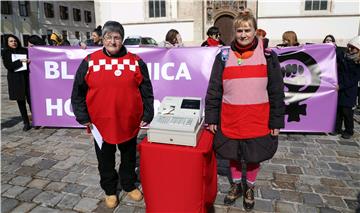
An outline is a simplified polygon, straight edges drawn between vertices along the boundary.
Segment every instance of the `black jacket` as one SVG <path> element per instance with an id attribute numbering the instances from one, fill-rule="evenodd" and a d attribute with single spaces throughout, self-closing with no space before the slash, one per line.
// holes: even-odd
<path id="1" fill-rule="evenodd" d="M 28 55 L 28 53 L 27 49 L 20 47 L 16 49 L 7 48 L 3 53 L 2 60 L 3 58 L 3 63 L 8 72 L 7 75 L 8 85 L 9 99 L 12 100 L 25 100 L 27 95 L 28 97 L 30 93 L 29 86 L 29 72 L 28 70 L 16 72 L 14 71 L 22 66 L 22 62 L 20 60 L 12 61 L 12 54 L 24 54 Z"/>
<path id="2" fill-rule="evenodd" d="M 354 61 L 347 58 L 342 54 L 343 55 L 339 57 L 338 62 L 338 82 L 339 86 L 338 101 L 338 105 L 340 106 L 349 107 L 353 107 L 356 105 L 356 101 L 358 90 L 358 83 L 360 79 L 360 64 L 356 64 Z"/>
<path id="3" fill-rule="evenodd" d="M 84 124 L 91 121 L 87 108 L 86 101 L 86 96 L 88 88 L 88 85 L 86 84 L 85 77 L 88 70 L 88 63 L 87 58 L 82 61 L 77 71 L 74 82 L 73 87 L 71 98 L 72 107 L 77 120 L 80 124 Z M 139 87 L 140 92 L 142 99 L 144 112 L 142 120 L 148 123 L 152 121 L 154 114 L 154 109 L 153 104 L 154 100 L 153 91 L 146 64 L 142 60 L 138 60 L 140 68 L 143 78 L 143 80 Z M 127 50 L 123 45 L 118 54 L 112 56 L 107 53 L 103 47 L 103 53 L 111 57 L 122 57 L 127 54 Z"/>

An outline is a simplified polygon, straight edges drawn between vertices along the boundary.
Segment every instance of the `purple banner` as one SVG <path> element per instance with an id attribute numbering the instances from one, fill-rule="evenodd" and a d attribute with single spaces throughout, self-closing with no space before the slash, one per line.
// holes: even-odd
<path id="1" fill-rule="evenodd" d="M 286 118 L 285 131 L 306 132 L 330 132 L 333 130 L 336 116 L 337 96 L 336 86 L 337 84 L 337 74 L 336 61 L 335 46 L 331 44 L 314 44 L 305 46 L 282 48 L 272 48 L 278 55 L 284 78 L 285 88 Z"/>
<path id="2" fill-rule="evenodd" d="M 70 100 L 73 81 L 76 71 L 82 60 L 90 53 L 100 48 L 96 48 L 83 50 L 75 47 L 33 47 L 29 49 L 29 58 L 31 59 L 30 70 L 30 86 L 32 97 L 32 105 L 33 125 L 38 126 L 71 127 L 79 127 L 72 112 Z M 155 101 L 155 110 L 160 105 L 160 101 L 166 96 L 180 96 L 205 97 L 208 82 L 213 62 L 217 53 L 219 52 L 219 48 L 202 48 L 176 48 L 172 49 L 158 48 L 128 48 L 129 51 L 140 56 L 147 65 L 154 91 Z"/>
<path id="3" fill-rule="evenodd" d="M 314 132 L 331 132 L 335 121 L 337 94 L 335 87 L 337 83 L 335 51 L 334 46 L 328 45 L 308 45 L 302 47 L 274 49 L 278 54 L 284 74 L 286 102 L 287 106 L 286 125 L 285 131 Z M 77 69 L 83 58 L 99 48 L 90 48 L 85 50 L 73 47 L 33 47 L 29 49 L 30 67 L 30 84 L 32 104 L 33 125 L 38 126 L 69 127 L 76 127 L 80 126 L 75 120 L 71 107 L 70 99 L 73 81 Z M 175 48 L 171 49 L 159 48 L 128 48 L 129 51 L 139 55 L 147 65 L 154 90 L 155 102 L 155 110 L 164 96 L 182 96 L 205 97 L 212 66 L 215 56 L 221 50 L 215 47 L 209 48 L 193 47 L 195 48 Z"/>

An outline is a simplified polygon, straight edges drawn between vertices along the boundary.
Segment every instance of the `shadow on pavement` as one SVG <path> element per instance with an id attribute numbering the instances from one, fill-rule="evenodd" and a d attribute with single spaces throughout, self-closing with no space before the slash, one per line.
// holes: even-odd
<path id="1" fill-rule="evenodd" d="M 7 120 L 5 120 L 5 121 L 1 123 L 1 129 L 8 128 L 10 128 L 16 125 L 21 122 L 22 122 L 22 118 L 19 116 L 15 117 L 12 117 Z"/>

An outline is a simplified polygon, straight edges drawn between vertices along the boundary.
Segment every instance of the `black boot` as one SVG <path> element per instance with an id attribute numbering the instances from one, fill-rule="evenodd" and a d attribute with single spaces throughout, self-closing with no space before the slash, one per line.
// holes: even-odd
<path id="1" fill-rule="evenodd" d="M 255 203 L 254 192 L 254 186 L 248 186 L 246 183 L 244 187 L 243 205 L 243 206 L 246 211 L 251 211 L 254 207 Z"/>
<path id="2" fill-rule="evenodd" d="M 25 123 L 23 129 L 23 131 L 27 131 L 31 129 L 31 127 L 29 123 Z"/>
<path id="3" fill-rule="evenodd" d="M 238 198 L 242 195 L 242 189 L 241 184 L 232 183 L 231 186 L 230 190 L 226 196 L 225 196 L 224 200 L 224 204 L 227 205 L 232 205 L 236 200 Z"/>

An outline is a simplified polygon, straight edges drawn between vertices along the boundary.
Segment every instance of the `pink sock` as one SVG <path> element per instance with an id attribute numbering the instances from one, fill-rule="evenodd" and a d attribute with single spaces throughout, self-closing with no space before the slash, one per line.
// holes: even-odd
<path id="1" fill-rule="evenodd" d="M 232 178 L 235 183 L 240 183 L 241 181 L 242 175 L 241 168 L 242 170 L 241 164 L 240 162 L 232 160 L 230 160 L 230 169 Z M 248 163 L 247 166 L 247 182 L 253 185 L 255 184 L 256 178 L 258 173 L 260 169 L 260 164 L 250 163 Z"/>

